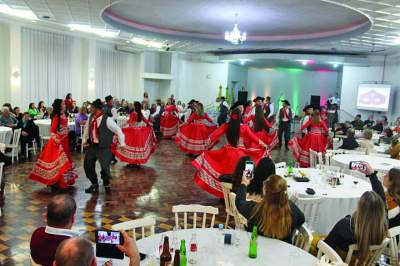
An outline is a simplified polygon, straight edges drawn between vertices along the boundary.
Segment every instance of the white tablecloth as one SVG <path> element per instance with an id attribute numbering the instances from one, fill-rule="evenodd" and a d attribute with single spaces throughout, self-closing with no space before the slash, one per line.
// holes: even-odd
<path id="1" fill-rule="evenodd" d="M 46 137 L 50 136 L 50 132 L 51 120 L 49 119 L 41 119 L 37 120 L 34 120 L 35 126 L 36 124 L 39 128 L 39 135 L 42 137 Z M 68 122 L 69 131 L 74 131 L 75 129 L 75 122 L 71 121 L 72 122 Z"/>
<path id="2" fill-rule="evenodd" d="M 259 236 L 258 239 L 258 255 L 256 259 L 250 259 L 248 256 L 250 233 L 230 230 L 224 230 L 225 233 L 231 233 L 233 242 L 235 239 L 234 235 L 237 234 L 239 240 L 237 245 L 223 245 L 223 231 L 216 229 L 189 229 L 187 230 L 181 230 L 174 233 L 170 231 L 166 233 L 169 237 L 171 243 L 173 234 L 177 239 L 179 244 L 181 239 L 185 239 L 186 242 L 187 256 L 190 256 L 189 245 L 192 234 L 196 234 L 198 246 L 197 266 L 244 266 L 248 265 L 255 266 L 263 266 L 267 265 L 282 266 L 313 266 L 317 260 L 316 258 L 302 250 L 284 242 Z M 158 234 L 153 236 L 142 239 L 137 242 L 138 248 L 141 253 L 148 254 L 155 254 L 162 236 Z M 129 261 L 127 257 L 123 260 L 113 260 L 113 266 L 129 266 Z M 141 262 L 141 265 L 159 265 L 159 260 L 154 264 L 150 263 L 149 258 Z M 98 259 L 102 263 L 105 259 Z"/>
<path id="3" fill-rule="evenodd" d="M 0 126 L 0 143 L 10 144 L 12 137 L 13 132 L 11 128 L 2 126 Z"/>
<path id="4" fill-rule="evenodd" d="M 369 163 L 372 167 L 374 169 L 378 171 L 385 172 L 389 171 L 391 168 L 396 167 L 400 168 L 400 160 L 398 160 L 387 158 L 369 155 L 361 155 L 343 154 L 339 154 L 341 155 L 336 155 L 332 157 L 332 160 L 333 164 L 339 166 L 343 168 L 348 168 L 349 166 L 350 161 L 364 161 Z"/>
<path id="5" fill-rule="evenodd" d="M 289 194 L 296 194 L 300 197 L 322 197 L 323 200 L 317 211 L 318 217 L 315 225 L 312 229 L 321 234 L 328 234 L 337 221 L 338 221 L 345 216 L 353 213 L 356 208 L 358 200 L 364 192 L 372 190 L 370 183 L 361 179 L 348 175 L 344 175 L 344 178 L 340 179 L 341 184 L 334 187 L 330 186 L 326 181 L 327 177 L 323 176 L 323 172 L 321 170 L 308 168 L 303 168 L 299 170 L 304 172 L 311 182 L 296 182 L 293 178 L 289 177 L 286 178 L 289 186 L 288 190 Z M 277 169 L 277 174 L 283 176 L 287 173 L 287 169 Z M 306 188 L 311 188 L 317 193 L 311 196 L 306 193 Z M 355 180 L 359 181 L 356 185 L 352 182 Z M 299 171 L 296 168 L 295 171 Z"/>

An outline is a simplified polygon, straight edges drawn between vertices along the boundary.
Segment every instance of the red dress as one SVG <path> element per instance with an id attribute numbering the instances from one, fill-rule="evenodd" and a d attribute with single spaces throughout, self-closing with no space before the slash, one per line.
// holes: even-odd
<path id="1" fill-rule="evenodd" d="M 125 136 L 125 147 L 120 147 L 117 143 L 117 138 L 113 145 L 112 150 L 116 157 L 122 161 L 126 162 L 130 164 L 145 164 L 156 150 L 156 146 L 157 140 L 152 127 L 150 123 L 146 118 L 142 117 L 142 121 L 138 122 L 137 119 L 137 112 L 132 112 L 128 121 L 129 126 L 121 129 Z"/>
<path id="2" fill-rule="evenodd" d="M 299 131 L 302 131 L 306 128 L 310 128 L 308 132 L 303 138 L 299 138 L 296 134 L 293 139 L 288 142 L 291 148 L 295 158 L 300 164 L 301 167 L 309 167 L 309 150 L 312 149 L 313 151 L 325 153 L 330 141 L 327 135 L 329 131 L 324 121 L 320 121 L 318 124 L 314 124 L 311 119 L 301 127 Z"/>
<path id="3" fill-rule="evenodd" d="M 260 146 L 256 148 L 246 148 L 243 143 L 247 141 L 250 142 L 254 142 L 258 143 L 259 141 L 258 137 L 254 135 L 250 128 L 246 125 L 241 125 L 240 130 L 240 139 L 237 147 L 234 147 L 228 144 L 224 145 L 221 149 L 205 151 L 194 160 L 191 164 L 196 168 L 195 177 L 195 182 L 206 191 L 220 198 L 223 198 L 222 188 L 219 179 L 219 177 L 224 174 L 231 174 L 233 173 L 237 163 L 242 156 L 250 156 L 256 164 L 262 157 L 269 156 L 269 152 L 265 150 Z M 211 134 L 210 139 L 211 145 L 218 141 L 218 140 L 226 131 L 228 127 L 227 122 Z"/>
<path id="4" fill-rule="evenodd" d="M 51 124 L 50 133 L 55 134 L 60 143 L 58 144 L 51 138 L 49 139 L 37 161 L 33 169 L 28 177 L 33 180 L 37 181 L 46 185 L 57 185 L 59 188 L 64 189 L 75 183 L 75 179 L 79 176 L 68 170 L 72 170 L 72 161 L 68 138 L 68 118 L 62 113 L 59 128 L 57 131 L 58 117 L 53 117 Z"/>
<path id="5" fill-rule="evenodd" d="M 269 146 L 270 151 L 274 149 L 277 145 L 279 141 L 278 139 L 278 135 L 276 131 L 269 133 L 265 130 L 261 130 L 253 133 L 260 139 Z M 249 116 L 243 121 L 246 125 L 252 121 L 253 123 L 253 132 L 256 121 L 256 118 L 254 114 Z M 271 129 L 273 127 L 272 126 L 268 120 L 264 117 L 263 118 L 264 122 L 267 127 Z M 258 143 L 246 143 L 245 142 L 246 146 L 251 146 L 258 145 Z"/>
<path id="6" fill-rule="evenodd" d="M 174 105 L 168 105 L 170 106 L 166 106 L 164 111 L 161 117 L 160 125 L 160 129 L 163 137 L 168 138 L 175 136 L 178 130 L 179 122 L 179 118 L 173 112 L 178 113 L 178 108 Z"/>
<path id="7" fill-rule="evenodd" d="M 209 123 L 213 122 L 211 118 L 206 114 L 200 117 L 197 113 L 193 113 L 187 121 L 186 123 L 179 127 L 177 135 L 175 141 L 179 148 L 183 151 L 192 154 L 199 154 L 204 151 L 208 149 L 208 139 L 211 133 L 217 129 L 217 126 L 213 124 L 209 124 L 205 121 L 206 119 Z"/>

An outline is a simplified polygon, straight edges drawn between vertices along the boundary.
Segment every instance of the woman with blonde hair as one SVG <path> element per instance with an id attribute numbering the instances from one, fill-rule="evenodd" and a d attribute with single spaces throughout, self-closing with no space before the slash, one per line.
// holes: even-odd
<path id="1" fill-rule="evenodd" d="M 243 174 L 242 182 L 238 189 L 236 199 L 236 206 L 239 211 L 248 221 L 248 230 L 252 230 L 253 226 L 257 226 L 259 234 L 268 237 L 282 240 L 290 244 L 291 242 L 293 231 L 301 226 L 305 221 L 304 215 L 296 205 L 288 199 L 287 190 L 287 183 L 285 179 L 278 175 L 271 175 L 263 182 L 263 198 L 261 202 L 246 201 L 247 187 L 250 182 L 250 180 Z"/>
<path id="2" fill-rule="evenodd" d="M 380 245 L 387 236 L 388 228 L 385 209 L 385 205 L 379 194 L 373 191 L 366 191 L 361 197 L 355 212 L 352 216 L 348 215 L 342 219 L 337 223 L 324 241 L 330 246 L 344 256 L 348 251 L 349 245 L 356 244 L 358 248 L 357 252 L 354 256 L 358 261 L 358 265 L 367 265 L 369 258 L 369 247 L 373 245 Z"/>
<path id="3" fill-rule="evenodd" d="M 364 139 L 360 141 L 360 148 L 362 148 L 366 149 L 370 151 L 373 151 L 374 149 L 374 144 L 372 140 L 373 134 L 373 132 L 369 129 L 365 129 L 363 133 L 363 135 Z"/>

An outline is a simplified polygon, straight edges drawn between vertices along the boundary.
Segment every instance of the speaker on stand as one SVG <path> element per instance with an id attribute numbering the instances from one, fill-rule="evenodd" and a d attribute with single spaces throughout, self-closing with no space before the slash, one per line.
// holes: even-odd
<path id="1" fill-rule="evenodd" d="M 243 91 L 238 91 L 238 102 L 239 102 L 244 105 L 247 103 L 248 93 L 249 92 L 245 91 L 241 90 Z"/>

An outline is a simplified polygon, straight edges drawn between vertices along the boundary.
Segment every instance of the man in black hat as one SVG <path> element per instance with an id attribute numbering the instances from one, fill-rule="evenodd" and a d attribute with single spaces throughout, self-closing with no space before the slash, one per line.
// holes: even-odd
<path id="1" fill-rule="evenodd" d="M 220 126 L 225 123 L 226 123 L 228 116 L 229 106 L 227 102 L 226 104 L 225 97 L 221 96 L 223 97 L 220 97 L 219 110 L 219 114 L 217 120 L 219 126 Z"/>
<path id="2" fill-rule="evenodd" d="M 271 117 L 274 113 L 274 105 L 271 101 L 271 97 L 269 96 L 268 96 L 265 98 L 264 111 L 266 118 L 267 118 Z"/>
<path id="3" fill-rule="evenodd" d="M 107 116 L 114 118 L 112 119 L 116 120 L 118 116 L 117 110 L 118 109 L 114 108 L 113 100 L 113 96 L 109 95 L 105 97 L 106 106 L 105 104 L 104 109 L 104 111 L 103 109 L 104 114 L 109 115 Z"/>
<path id="4" fill-rule="evenodd" d="M 122 131 L 112 118 L 103 112 L 103 105 L 100 99 L 96 99 L 91 105 L 91 114 L 88 119 L 86 125 L 83 140 L 84 145 L 88 147 L 85 154 L 84 163 L 84 168 L 86 176 L 91 182 L 91 186 L 85 190 L 85 193 L 97 193 L 99 189 L 98 180 L 95 168 L 97 159 L 99 161 L 101 168 L 101 176 L 106 193 L 111 193 L 110 181 L 112 177 L 110 171 L 110 166 L 112 158 L 111 145 L 113 141 L 114 134 L 118 134 L 119 146 L 125 146 L 125 137 Z"/>
<path id="5" fill-rule="evenodd" d="M 287 152 L 289 149 L 288 145 L 290 137 L 290 131 L 292 116 L 292 110 L 291 110 L 289 101 L 285 100 L 282 101 L 283 105 L 284 106 L 280 109 L 279 116 L 279 126 L 278 131 L 279 143 L 279 147 L 283 146 L 282 145 L 282 135 L 284 135 L 285 141 L 285 148 Z"/>
<path id="6" fill-rule="evenodd" d="M 264 98 L 260 96 L 258 96 L 254 99 L 253 100 L 254 105 L 251 113 L 251 114 L 255 114 L 256 107 L 259 106 L 264 107 Z"/>

